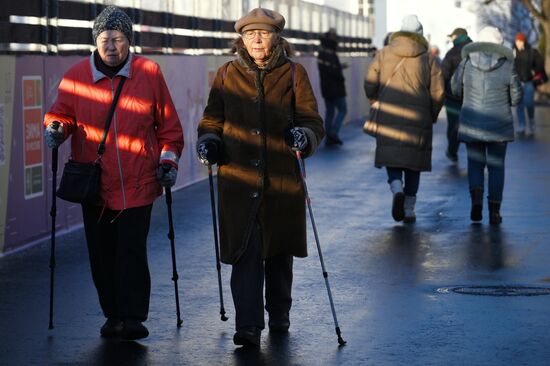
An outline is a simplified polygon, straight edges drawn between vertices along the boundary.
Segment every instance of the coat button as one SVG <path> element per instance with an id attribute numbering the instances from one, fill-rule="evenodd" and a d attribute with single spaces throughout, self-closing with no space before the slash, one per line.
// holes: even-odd
<path id="1" fill-rule="evenodd" d="M 258 129 L 253 129 L 249 132 L 253 135 L 258 135 L 260 134 L 260 130 Z"/>
<path id="2" fill-rule="evenodd" d="M 251 198 L 257 198 L 259 197 L 259 193 L 258 192 L 254 192 L 250 194 Z"/>

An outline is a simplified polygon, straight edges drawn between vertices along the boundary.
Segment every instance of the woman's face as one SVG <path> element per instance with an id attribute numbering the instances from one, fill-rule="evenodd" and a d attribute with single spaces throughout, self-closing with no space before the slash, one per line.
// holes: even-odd
<path id="1" fill-rule="evenodd" d="M 515 41 L 516 47 L 519 50 L 523 50 L 525 46 L 525 44 L 523 40 L 517 40 Z"/>
<path id="2" fill-rule="evenodd" d="M 114 67 L 119 65 L 126 60 L 129 50 L 129 40 L 123 33 L 117 30 L 106 30 L 99 35 L 96 40 L 96 45 L 100 56 L 102 60 L 106 65 Z"/>
<path id="3" fill-rule="evenodd" d="M 278 36 L 275 32 L 266 30 L 248 30 L 243 32 L 241 36 L 243 40 L 246 49 L 248 53 L 257 64 L 263 64 L 269 57 L 271 53 L 273 46 L 278 39 Z"/>

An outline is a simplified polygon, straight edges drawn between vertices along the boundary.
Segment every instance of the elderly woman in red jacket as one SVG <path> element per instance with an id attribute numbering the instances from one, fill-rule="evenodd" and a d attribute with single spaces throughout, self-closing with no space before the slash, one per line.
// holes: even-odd
<path id="1" fill-rule="evenodd" d="M 79 62 L 67 71 L 59 86 L 57 99 L 44 118 L 46 144 L 51 148 L 57 147 L 71 135 L 71 159 L 78 162 L 92 162 L 96 160 L 98 144 L 101 139 L 115 91 L 122 79 L 126 77 L 108 134 L 105 151 L 100 160 L 101 169 L 100 200 L 94 204 L 81 204 L 93 279 L 104 315 L 107 319 L 100 332 L 103 337 L 120 336 L 128 340 L 148 337 L 148 330 L 142 323 L 148 316 L 150 292 L 150 281 L 146 245 L 153 201 L 162 193 L 162 187 L 175 184 L 179 157 L 183 147 L 183 131 L 169 92 L 158 64 L 128 52 L 132 38 L 132 23 L 128 15 L 117 7 L 109 6 L 102 11 L 95 20 L 92 33 L 97 49 L 86 59 Z M 170 164 L 170 169 L 162 169 L 166 164 Z"/>

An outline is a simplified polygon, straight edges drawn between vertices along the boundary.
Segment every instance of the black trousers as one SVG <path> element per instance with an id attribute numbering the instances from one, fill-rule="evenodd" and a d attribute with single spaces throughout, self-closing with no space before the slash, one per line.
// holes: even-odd
<path id="1" fill-rule="evenodd" d="M 293 257 L 289 255 L 280 255 L 262 260 L 262 238 L 260 225 L 256 224 L 252 232 L 248 247 L 237 263 L 233 264 L 231 276 L 231 288 L 236 314 L 236 329 L 254 326 L 261 329 L 265 329 L 264 314 L 263 287 L 265 275 L 265 294 L 266 304 L 265 308 L 271 317 L 290 312 L 292 300 L 291 296 Z"/>
<path id="2" fill-rule="evenodd" d="M 456 155 L 458 151 L 460 142 L 458 138 L 459 121 L 461 105 L 460 103 L 452 100 L 447 100 L 445 103 L 446 109 L 446 113 L 448 122 L 447 127 L 447 137 L 448 145 L 447 149 L 448 153 L 452 155 Z"/>
<path id="3" fill-rule="evenodd" d="M 102 207 L 82 204 L 82 209 L 92 275 L 103 313 L 108 318 L 130 318 L 145 322 L 148 316 L 150 293 L 150 275 L 148 266 L 146 242 L 149 229 L 152 205 L 127 209 L 121 212 L 106 209 L 101 215 Z"/>

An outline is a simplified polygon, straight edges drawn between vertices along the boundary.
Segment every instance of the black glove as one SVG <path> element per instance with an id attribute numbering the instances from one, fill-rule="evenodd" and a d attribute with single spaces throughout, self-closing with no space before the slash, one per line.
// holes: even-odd
<path id="1" fill-rule="evenodd" d="M 294 127 L 287 131 L 285 138 L 286 142 L 293 150 L 304 151 L 307 147 L 309 143 L 305 132 L 302 128 L 298 127 Z"/>
<path id="2" fill-rule="evenodd" d="M 45 142 L 46 140 L 46 145 L 50 148 L 56 148 L 63 143 L 64 137 L 63 126 L 58 121 L 54 121 L 48 125 L 44 132 Z"/>
<path id="3" fill-rule="evenodd" d="M 160 165 L 157 169 L 156 177 L 158 182 L 164 187 L 171 187 L 175 184 L 177 177 L 177 169 L 170 164 L 167 163 Z"/>
<path id="4" fill-rule="evenodd" d="M 215 140 L 211 139 L 207 139 L 202 142 L 197 146 L 197 150 L 198 158 L 201 163 L 205 165 L 212 165 L 217 164 L 219 160 L 220 154 L 219 144 Z"/>

